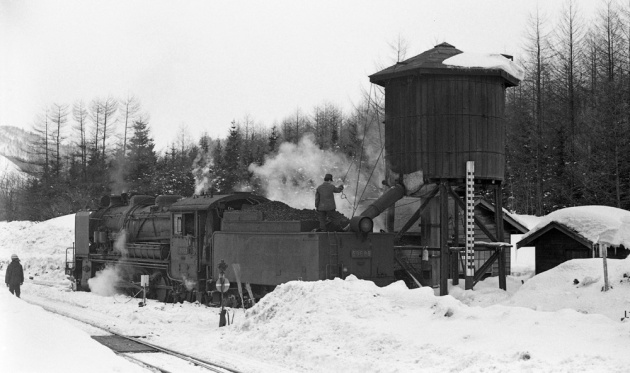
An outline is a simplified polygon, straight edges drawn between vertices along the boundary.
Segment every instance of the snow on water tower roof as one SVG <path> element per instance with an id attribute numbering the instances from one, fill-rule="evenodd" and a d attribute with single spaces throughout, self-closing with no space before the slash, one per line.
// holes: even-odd
<path id="1" fill-rule="evenodd" d="M 413 57 L 389 67 L 370 76 L 370 82 L 385 86 L 390 79 L 398 77 L 416 74 L 425 74 L 498 75 L 504 78 L 508 86 L 516 86 L 523 77 L 523 69 L 508 58 L 499 54 L 479 54 L 465 53 L 448 43 L 441 43 L 433 48 Z M 462 53 L 465 58 L 452 60 Z"/>
<path id="2" fill-rule="evenodd" d="M 457 67 L 489 69 L 498 69 L 506 72 L 520 81 L 524 79 L 524 68 L 504 55 L 500 54 L 473 53 L 469 52 L 464 52 L 446 59 L 442 63 L 445 65 L 457 68 Z"/>
<path id="3" fill-rule="evenodd" d="M 630 247 L 630 211 L 607 206 L 580 206 L 566 208 L 555 211 L 542 218 L 540 222 L 522 237 L 521 243 L 554 222 L 561 224 L 574 231 L 593 243 L 603 243 L 615 246 L 622 245 L 626 247 Z"/>

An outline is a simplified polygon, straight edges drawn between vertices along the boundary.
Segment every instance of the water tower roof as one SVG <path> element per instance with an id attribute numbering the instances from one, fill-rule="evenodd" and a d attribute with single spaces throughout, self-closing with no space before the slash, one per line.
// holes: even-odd
<path id="1" fill-rule="evenodd" d="M 371 82 L 382 86 L 386 86 L 389 80 L 394 78 L 412 75 L 427 74 L 470 75 L 494 75 L 501 76 L 505 79 L 508 86 L 513 86 L 518 85 L 520 79 L 501 68 L 467 67 L 462 67 L 444 64 L 443 61 L 452 57 L 464 53 L 452 45 L 444 42 L 418 55 L 396 64 L 369 76 Z"/>

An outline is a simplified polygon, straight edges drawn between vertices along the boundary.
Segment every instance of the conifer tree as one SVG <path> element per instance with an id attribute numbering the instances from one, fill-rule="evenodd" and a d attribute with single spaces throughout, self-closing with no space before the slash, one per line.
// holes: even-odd
<path id="1" fill-rule="evenodd" d="M 243 169 L 242 154 L 240 154 L 242 137 L 239 129 L 236 125 L 235 121 L 232 121 L 232 125 L 230 129 L 229 136 L 226 142 L 225 152 L 222 166 L 225 192 L 232 192 L 242 180 L 242 173 Z"/>
<path id="2" fill-rule="evenodd" d="M 129 149 L 128 160 L 126 164 L 126 179 L 132 191 L 144 194 L 155 194 L 157 191 L 153 182 L 154 175 L 156 170 L 157 157 L 154 148 L 154 144 L 153 140 L 150 136 L 150 131 L 148 125 L 144 120 L 140 119 L 135 121 L 133 125 L 134 134 L 129 141 Z"/>

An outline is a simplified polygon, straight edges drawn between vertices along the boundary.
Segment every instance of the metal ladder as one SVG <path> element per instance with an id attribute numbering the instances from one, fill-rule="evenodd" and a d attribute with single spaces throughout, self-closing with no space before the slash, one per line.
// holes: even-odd
<path id="1" fill-rule="evenodd" d="M 332 237 L 330 231 L 327 231 L 327 236 L 329 248 L 329 262 L 326 267 L 326 279 L 334 279 L 334 277 L 340 275 L 339 266 L 339 252 L 338 237 L 336 232 L 331 232 L 333 233 Z"/>

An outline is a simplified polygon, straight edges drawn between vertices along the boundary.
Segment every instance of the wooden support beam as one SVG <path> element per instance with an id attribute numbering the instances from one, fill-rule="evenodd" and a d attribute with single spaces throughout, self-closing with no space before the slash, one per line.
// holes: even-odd
<path id="1" fill-rule="evenodd" d="M 503 217 L 502 196 L 502 186 L 500 180 L 495 189 L 495 217 L 497 240 L 499 242 L 504 242 L 504 221 Z M 504 290 L 507 290 L 506 277 L 506 264 L 505 251 L 503 248 L 500 252 L 498 264 L 499 268 L 499 287 Z"/>
<path id="2" fill-rule="evenodd" d="M 459 257 L 458 253 L 451 253 L 451 276 L 453 285 L 459 285 L 459 266 L 458 257 Z M 454 237 L 453 244 L 455 247 L 459 246 L 459 208 L 456 202 L 453 205 Z"/>
<path id="3" fill-rule="evenodd" d="M 448 295 L 448 271 L 450 259 L 450 253 L 448 245 L 449 232 L 448 221 L 448 190 L 449 188 L 447 179 L 442 179 L 439 185 L 440 197 L 440 245 L 441 249 L 440 262 L 440 295 Z"/>
<path id="4" fill-rule="evenodd" d="M 491 241 L 498 242 L 498 241 L 494 234 L 493 234 L 475 215 L 474 220 L 476 224 L 487 236 Z M 450 195 L 454 198 L 459 206 L 465 211 L 465 203 L 452 191 L 450 191 Z"/>
<path id="5" fill-rule="evenodd" d="M 420 218 L 420 216 L 430 201 L 438 192 L 440 188 L 435 188 L 428 196 L 424 198 L 424 201 L 422 201 L 421 205 L 417 211 L 413 214 L 407 222 L 401 229 L 396 236 L 396 241 Z"/>
<path id="6" fill-rule="evenodd" d="M 491 265 L 499 258 L 500 254 L 500 252 L 504 250 L 503 248 L 497 248 L 492 256 L 490 256 L 486 262 L 477 270 L 473 279 L 473 286 L 477 283 L 486 272 Z"/>

